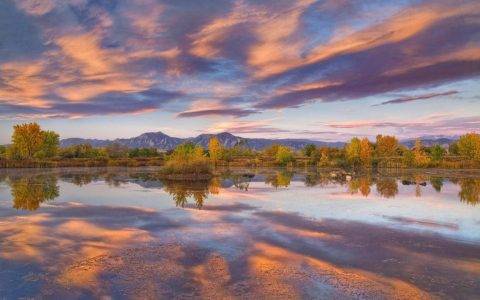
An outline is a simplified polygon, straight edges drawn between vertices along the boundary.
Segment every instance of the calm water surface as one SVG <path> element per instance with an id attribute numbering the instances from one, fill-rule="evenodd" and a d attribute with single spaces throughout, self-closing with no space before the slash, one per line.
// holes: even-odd
<path id="1" fill-rule="evenodd" d="M 121 298 L 329 298 L 480 298 L 480 176 L 458 172 L 447 175 L 439 173 L 371 174 L 350 177 L 329 172 L 266 169 L 254 170 L 226 170 L 222 175 L 208 182 L 173 182 L 158 180 L 156 168 L 131 169 L 114 168 L 108 169 L 24 170 L 0 170 L 0 298 Z"/>

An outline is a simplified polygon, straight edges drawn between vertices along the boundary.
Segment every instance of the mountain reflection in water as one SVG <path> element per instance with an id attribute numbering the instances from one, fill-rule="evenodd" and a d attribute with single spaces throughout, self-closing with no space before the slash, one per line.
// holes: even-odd
<path id="1" fill-rule="evenodd" d="M 441 193 L 445 180 L 459 186 L 458 199 L 472 205 L 477 205 L 480 201 L 480 178 L 447 178 L 417 174 L 406 176 L 382 176 L 378 174 L 364 174 L 351 178 L 347 176 L 333 176 L 330 172 L 287 170 L 259 170 L 246 172 L 227 170 L 210 180 L 190 181 L 177 181 L 160 179 L 157 172 L 140 172 L 136 170 L 121 169 L 113 170 L 84 170 L 81 172 L 52 172 L 40 171 L 31 173 L 22 171 L 16 172 L 3 171 L 0 182 L 4 182 L 10 187 L 12 199 L 12 208 L 32 211 L 38 209 L 43 202 L 51 201 L 60 196 L 58 181 L 68 182 L 80 187 L 99 181 L 103 181 L 111 187 L 119 187 L 123 184 L 134 183 L 146 188 L 155 188 L 162 189 L 169 194 L 177 207 L 189 207 L 189 200 L 193 201 L 195 207 L 202 208 L 206 199 L 211 195 L 219 195 L 221 187 L 234 187 L 241 191 L 248 192 L 250 183 L 260 181 L 276 189 L 289 187 L 293 179 L 304 183 L 305 187 L 324 187 L 331 185 L 343 187 L 352 195 L 359 194 L 367 198 L 371 195 L 373 188 L 383 198 L 394 198 L 399 192 L 399 185 L 415 185 L 415 196 L 422 197 L 422 189 L 429 184 L 436 192 Z"/>

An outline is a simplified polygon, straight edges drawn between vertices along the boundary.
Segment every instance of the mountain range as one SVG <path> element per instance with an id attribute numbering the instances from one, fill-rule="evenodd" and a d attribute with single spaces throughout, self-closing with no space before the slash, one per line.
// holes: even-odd
<path id="1" fill-rule="evenodd" d="M 89 144 L 95 147 L 104 147 L 113 144 L 119 144 L 131 148 L 155 148 L 166 151 L 173 149 L 180 144 L 187 142 L 191 142 L 206 148 L 211 138 L 215 135 L 224 147 L 232 147 L 236 145 L 241 144 L 255 150 L 259 150 L 269 146 L 275 143 L 281 144 L 297 150 L 303 148 L 310 143 L 320 147 L 325 146 L 329 147 L 340 148 L 344 146 L 345 142 L 329 142 L 304 139 L 278 139 L 256 138 L 245 138 L 237 136 L 227 132 L 216 134 L 202 134 L 198 136 L 190 138 L 182 138 L 172 137 L 161 132 L 152 132 L 142 134 L 136 137 L 130 138 L 110 140 L 71 138 L 61 140 L 61 146 L 65 147 L 82 144 Z M 425 137 L 421 139 L 425 147 L 437 144 L 446 147 L 455 140 L 455 138 L 445 137 Z M 415 144 L 415 139 L 402 140 L 401 143 L 410 148 Z"/>

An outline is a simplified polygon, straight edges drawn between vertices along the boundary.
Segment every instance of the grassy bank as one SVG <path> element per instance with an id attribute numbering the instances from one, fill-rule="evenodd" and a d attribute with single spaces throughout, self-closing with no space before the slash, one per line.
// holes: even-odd
<path id="1" fill-rule="evenodd" d="M 42 160 L 38 159 L 26 160 L 10 160 L 0 159 L 0 168 L 52 168 L 75 167 L 105 167 L 109 166 L 130 167 L 155 166 L 160 166 L 164 165 L 164 158 L 155 157 L 153 158 L 82 158 L 60 159 L 46 159 Z"/>

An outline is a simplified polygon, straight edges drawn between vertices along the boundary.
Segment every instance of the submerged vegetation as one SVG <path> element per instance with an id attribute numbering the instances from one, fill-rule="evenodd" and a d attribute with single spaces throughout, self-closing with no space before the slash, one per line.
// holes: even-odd
<path id="1" fill-rule="evenodd" d="M 232 147 L 224 147 L 215 135 L 209 142 L 207 149 L 192 143 L 184 143 L 171 151 L 165 152 L 155 148 L 130 148 L 117 144 L 96 148 L 88 144 L 60 147 L 59 136 L 56 132 L 42 130 L 37 123 L 15 125 L 11 144 L 7 146 L 0 146 L 0 167 L 64 167 L 87 166 L 163 166 L 162 172 L 166 177 L 191 179 L 211 177 L 214 168 L 218 166 L 282 166 L 286 167 L 305 166 L 321 168 L 374 169 L 391 168 L 395 169 L 410 168 L 451 168 L 455 169 L 480 168 L 480 135 L 476 133 L 469 133 L 462 136 L 455 142 L 446 147 L 439 145 L 425 147 L 419 139 L 411 149 L 402 145 L 395 136 L 378 135 L 373 142 L 366 138 L 353 138 L 342 148 L 318 147 L 312 144 L 306 146 L 298 152 L 284 145 L 274 144 L 260 150 L 254 150 L 242 141 Z"/>

